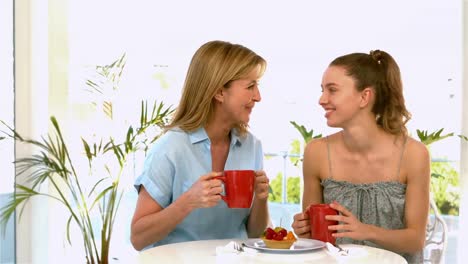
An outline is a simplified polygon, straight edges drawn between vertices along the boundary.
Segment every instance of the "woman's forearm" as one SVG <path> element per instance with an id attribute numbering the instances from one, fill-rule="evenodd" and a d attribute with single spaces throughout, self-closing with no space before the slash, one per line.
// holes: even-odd
<path id="1" fill-rule="evenodd" d="M 255 238 L 260 237 L 263 233 L 269 223 L 269 215 L 268 208 L 267 199 L 262 200 L 254 198 L 254 201 L 252 207 L 251 212 L 248 219 L 247 226 L 248 237 Z"/>
<path id="2" fill-rule="evenodd" d="M 375 226 L 369 225 L 369 238 L 368 240 L 379 245 L 388 250 L 401 253 L 415 253 L 420 251 L 423 249 L 425 241 L 425 234 L 417 230 L 406 228 L 408 229 L 391 230 L 382 228 Z"/>
<path id="3" fill-rule="evenodd" d="M 133 222 L 131 228 L 131 242 L 136 250 L 141 250 L 146 247 L 163 239 L 171 232 L 175 229 L 177 225 L 187 217 L 193 209 L 189 207 L 187 202 L 184 200 L 188 199 L 183 194 L 181 197 L 164 209 L 158 212 L 141 217 Z"/>

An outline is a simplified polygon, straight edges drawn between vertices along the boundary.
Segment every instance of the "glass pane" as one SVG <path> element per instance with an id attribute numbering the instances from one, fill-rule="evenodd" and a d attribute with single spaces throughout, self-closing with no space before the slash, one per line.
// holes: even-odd
<path id="1" fill-rule="evenodd" d="M 0 119 L 10 125 L 13 125 L 14 117 L 14 107 L 13 56 L 13 1 L 0 1 L 0 79 Z M 4 206 L 8 196 L 12 195 L 14 188 L 14 168 L 13 164 L 14 154 L 14 143 L 6 138 L 0 141 L 0 167 L 2 170 L 0 189 L 0 208 Z M 7 225 L 5 235 L 0 234 L 0 263 L 14 263 L 15 259 L 14 221 L 12 218 Z M 4 137 L 3 132 L 0 137 Z"/>

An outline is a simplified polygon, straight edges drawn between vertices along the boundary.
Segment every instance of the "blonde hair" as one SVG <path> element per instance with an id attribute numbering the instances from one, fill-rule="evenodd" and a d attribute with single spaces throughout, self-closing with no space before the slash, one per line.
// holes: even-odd
<path id="1" fill-rule="evenodd" d="M 259 76 L 264 73 L 266 66 L 266 62 L 263 58 L 244 46 L 222 41 L 212 41 L 203 45 L 197 50 L 192 59 L 186 77 L 181 98 L 173 119 L 166 129 L 178 127 L 186 131 L 193 131 L 204 125 L 213 116 L 214 103 L 213 99 L 218 90 L 222 88 L 228 88 L 231 82 L 245 77 L 254 69 L 260 66 Z M 236 127 L 240 135 L 247 133 L 248 124 L 237 124 Z"/>

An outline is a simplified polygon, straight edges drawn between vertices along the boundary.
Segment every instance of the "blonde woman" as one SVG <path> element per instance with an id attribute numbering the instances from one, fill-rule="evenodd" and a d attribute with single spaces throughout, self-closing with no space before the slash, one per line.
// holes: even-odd
<path id="1" fill-rule="evenodd" d="M 330 226 L 329 229 L 338 231 L 334 235 L 338 243 L 352 243 L 384 248 L 401 254 L 411 263 L 422 263 L 422 251 L 425 239 L 425 231 L 429 207 L 430 160 L 428 151 L 424 145 L 409 136 L 405 125 L 411 117 L 405 106 L 399 67 L 394 60 L 387 52 L 377 50 L 369 53 L 353 53 L 336 58 L 324 72 L 322 80 L 322 94 L 318 103 L 323 107 L 328 126 L 341 128 L 341 131 L 323 138 L 309 142 L 305 150 L 303 166 L 304 190 L 302 202 L 304 211 L 309 204 L 327 203 L 340 212 L 339 216 L 326 216 L 327 219 L 339 221 L 338 225 Z M 298 236 L 310 238 L 310 225 L 307 213 L 300 213 L 294 216 L 293 229 Z"/>
<path id="2" fill-rule="evenodd" d="M 210 239 L 259 237 L 269 222 L 267 203 L 269 181 L 263 169 L 263 154 L 261 142 L 248 131 L 250 115 L 256 103 L 260 102 L 259 80 L 266 68 L 266 60 L 244 46 L 221 41 L 211 41 L 201 46 L 194 55 L 190 64 L 186 78 L 181 99 L 174 117 L 163 136 L 157 140 L 146 158 L 142 174 L 137 178 L 135 185 L 139 192 L 137 204 L 131 225 L 131 242 L 137 250 L 164 244 L 195 240 Z M 220 180 L 212 178 L 229 169 L 247 169 L 256 171 L 255 192 L 251 208 L 241 209 L 229 209 L 221 199 L 222 185 Z"/>

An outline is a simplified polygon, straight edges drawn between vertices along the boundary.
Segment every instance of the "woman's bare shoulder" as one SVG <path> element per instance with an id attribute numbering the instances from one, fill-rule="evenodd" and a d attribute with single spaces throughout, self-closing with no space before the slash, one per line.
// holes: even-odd
<path id="1" fill-rule="evenodd" d="M 421 142 L 410 137 L 408 137 L 408 140 L 406 146 L 405 154 L 405 158 L 407 162 L 407 164 L 411 164 L 411 166 L 409 167 L 418 168 L 425 167 L 429 166 L 430 162 L 430 155 L 427 146 L 425 145 Z"/>
<path id="2" fill-rule="evenodd" d="M 326 147 L 327 142 L 326 144 L 327 137 L 321 137 L 323 138 L 318 138 L 314 139 L 307 143 L 307 144 L 304 151 L 305 153 L 303 154 L 309 154 L 309 152 L 315 152 L 319 151 L 325 147 Z"/>
<path id="3" fill-rule="evenodd" d="M 428 155 L 429 153 L 427 147 L 421 142 L 411 137 L 408 137 L 406 146 L 407 145 L 406 149 L 407 153 L 411 155 L 411 156 L 416 155 L 418 156 L 423 155 Z"/>
<path id="4" fill-rule="evenodd" d="M 336 139 L 336 135 L 339 133 L 336 133 L 331 135 L 311 140 L 306 146 L 305 150 L 304 151 L 304 155 L 315 156 L 317 155 L 322 156 L 321 154 L 326 153 L 327 151 L 327 144 L 332 144 Z"/>

